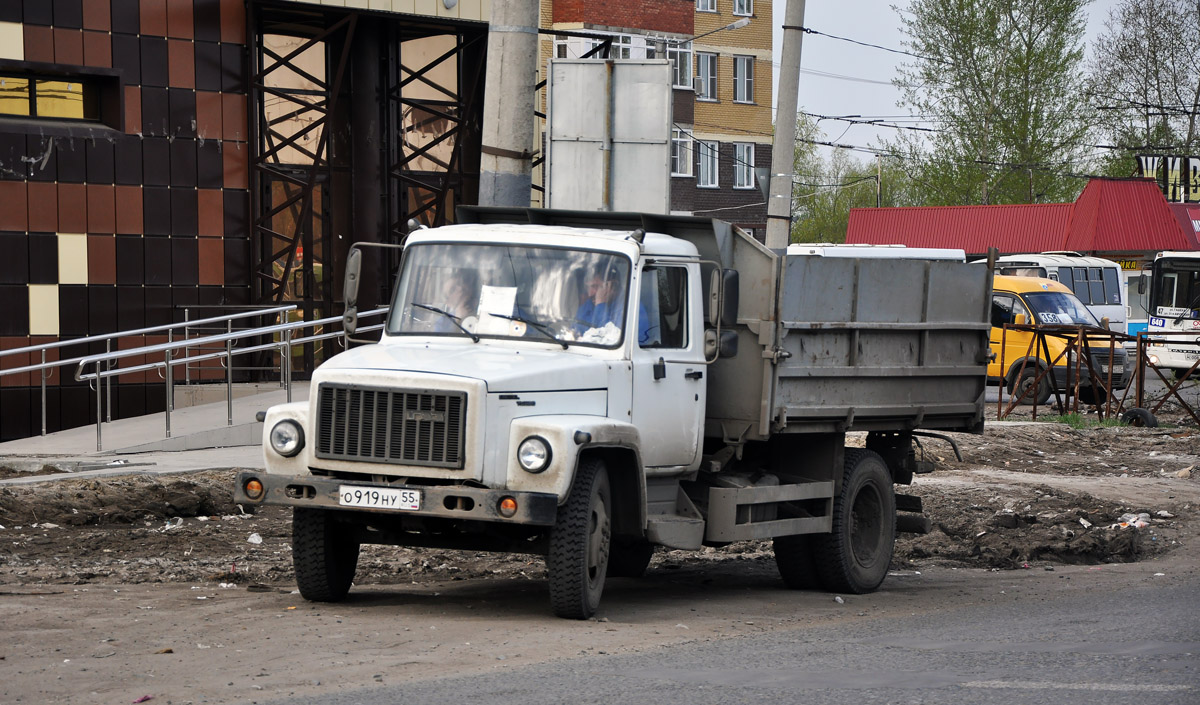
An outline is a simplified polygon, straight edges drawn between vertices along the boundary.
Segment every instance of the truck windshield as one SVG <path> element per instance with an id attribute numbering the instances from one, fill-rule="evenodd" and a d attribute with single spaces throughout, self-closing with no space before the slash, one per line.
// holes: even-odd
<path id="1" fill-rule="evenodd" d="M 1155 264 L 1151 290 L 1154 294 L 1153 307 L 1153 315 L 1195 319 L 1200 316 L 1200 259 L 1176 259 L 1162 258 Z"/>
<path id="2" fill-rule="evenodd" d="M 444 335 L 478 339 L 515 337 L 612 348 L 622 343 L 631 262 L 625 257 L 608 253 L 541 247 L 447 243 L 427 243 L 406 248 L 403 269 L 389 316 L 389 335 Z"/>
<path id="3" fill-rule="evenodd" d="M 1079 325 L 1100 326 L 1099 322 L 1095 317 L 1074 295 L 1060 292 L 1047 291 L 1022 294 L 1036 318 L 1035 323 L 1055 325 Z"/>

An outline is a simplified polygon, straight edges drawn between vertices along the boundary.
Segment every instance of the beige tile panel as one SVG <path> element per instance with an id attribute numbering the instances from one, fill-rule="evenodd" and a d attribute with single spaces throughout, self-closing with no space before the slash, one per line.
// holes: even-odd
<path id="1" fill-rule="evenodd" d="M 437 14 L 437 7 L 441 4 L 441 0 L 416 0 L 415 5 L 414 12 L 418 14 L 434 16 Z"/>
<path id="2" fill-rule="evenodd" d="M 36 285 L 30 284 L 28 288 L 30 334 L 55 336 L 59 335 L 59 298 L 58 285 Z"/>
<path id="3" fill-rule="evenodd" d="M 6 59 L 24 61 L 25 57 L 23 44 L 24 34 L 22 23 L 0 22 L 0 59 Z"/>
<path id="4" fill-rule="evenodd" d="M 415 0 L 391 0 L 392 4 L 392 11 L 410 14 L 415 14 Z"/>
<path id="5" fill-rule="evenodd" d="M 57 281 L 61 284 L 88 284 L 87 234 L 66 234 L 60 233 L 57 236 L 58 242 L 59 277 Z"/>

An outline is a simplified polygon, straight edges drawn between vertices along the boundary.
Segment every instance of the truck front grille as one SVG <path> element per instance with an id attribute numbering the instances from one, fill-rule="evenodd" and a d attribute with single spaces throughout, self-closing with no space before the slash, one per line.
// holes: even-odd
<path id="1" fill-rule="evenodd" d="M 316 429 L 316 454 L 318 458 L 413 465 L 459 469 L 463 467 L 464 430 L 466 415 L 466 393 L 419 390 L 402 390 L 321 383 L 318 390 Z"/>

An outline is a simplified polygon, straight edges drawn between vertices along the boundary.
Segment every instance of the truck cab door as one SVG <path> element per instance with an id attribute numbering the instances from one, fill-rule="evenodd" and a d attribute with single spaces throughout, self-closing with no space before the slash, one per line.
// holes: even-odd
<path id="1" fill-rule="evenodd" d="M 633 367 L 632 420 L 640 432 L 642 462 L 647 467 L 690 466 L 699 458 L 702 440 L 708 369 L 704 363 L 702 325 L 701 291 L 698 266 L 659 262 L 641 269 L 639 302 L 630 321 L 629 335 L 634 337 L 632 352 Z"/>

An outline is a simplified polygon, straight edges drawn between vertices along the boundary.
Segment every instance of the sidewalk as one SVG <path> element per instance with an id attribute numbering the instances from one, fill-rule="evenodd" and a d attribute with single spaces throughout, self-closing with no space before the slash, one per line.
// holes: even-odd
<path id="1" fill-rule="evenodd" d="M 0 480 L 0 486 L 43 482 L 72 477 L 99 477 L 137 473 L 175 473 L 228 468 L 260 468 L 264 467 L 261 446 L 263 424 L 255 420 L 255 415 L 271 406 L 286 403 L 286 391 L 280 389 L 233 399 L 233 426 L 227 425 L 227 406 L 225 401 L 178 409 L 171 413 L 171 438 L 165 435 L 165 414 L 161 413 L 103 423 L 101 430 L 102 451 L 98 451 L 95 424 L 0 444 L 0 465 L 21 473 L 32 473 L 51 465 L 61 473 L 23 476 L 19 474 Z M 292 401 L 308 400 L 308 382 L 297 382 L 292 385 Z"/>

